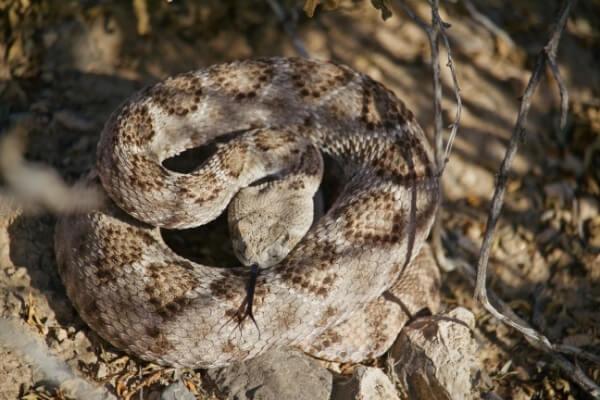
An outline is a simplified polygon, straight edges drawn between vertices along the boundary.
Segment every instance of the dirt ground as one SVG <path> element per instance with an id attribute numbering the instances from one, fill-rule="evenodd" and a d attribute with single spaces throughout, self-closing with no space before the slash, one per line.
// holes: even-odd
<path id="1" fill-rule="evenodd" d="M 135 1 L 87 0 L 0 0 L 0 133 L 18 125 L 27 132 L 26 159 L 53 167 L 68 183 L 73 183 L 93 164 L 99 132 L 111 111 L 136 90 L 173 74 L 236 59 L 273 55 L 296 56 L 292 41 L 266 1 L 147 1 L 148 13 L 134 12 Z M 489 284 L 524 320 L 528 320 L 554 343 L 575 346 L 600 355 L 600 49 L 600 3 L 594 0 L 579 1 L 569 19 L 558 52 L 558 65 L 569 91 L 569 116 L 566 130 L 558 129 L 560 99 L 555 81 L 547 70 L 535 95 L 527 124 L 527 136 L 513 164 L 506 200 L 493 248 Z M 558 1 L 473 1 L 479 10 L 504 29 L 516 43 L 512 47 L 473 20 L 459 1 L 442 2 L 442 17 L 453 26 L 448 29 L 464 106 L 458 137 L 443 180 L 445 195 L 442 214 L 446 249 L 451 256 L 475 262 L 483 235 L 496 173 L 515 123 L 519 102 L 540 49 L 545 44 Z M 124 398 L 130 389 L 144 381 L 146 395 L 173 380 L 173 373 L 123 355 L 88 329 L 70 304 L 56 270 L 53 249 L 53 233 L 56 217 L 50 213 L 22 213 L 2 199 L 7 196 L 6 178 L 0 178 L 0 316 L 20 321 L 19 329 L 40 338 L 54 356 L 68 364 L 78 375 Z M 385 23 L 369 1 L 343 1 L 335 11 L 318 10 L 311 19 L 299 10 L 303 2 L 283 1 L 283 10 L 297 9 L 298 36 L 312 57 L 343 62 L 386 84 L 413 110 L 426 132 L 432 132 L 432 91 L 429 49 L 425 35 L 399 8 Z M 506 399 L 580 399 L 588 396 L 518 334 L 489 316 L 472 298 L 473 288 L 459 273 L 443 273 L 443 308 L 463 306 L 475 313 L 479 360 L 483 367 L 477 381 L 482 397 L 496 395 Z M 57 385 L 47 379 L 41 362 L 23 356 L 0 341 L 0 399 L 65 398 Z M 222 398 L 202 371 L 183 371 L 184 383 L 200 398 Z M 453 121 L 455 106 L 451 80 L 442 50 L 443 112 L 445 123 Z M 578 357 L 575 364 L 600 385 L 600 365 Z M 428 20 L 428 2 L 412 1 L 413 8 Z"/>

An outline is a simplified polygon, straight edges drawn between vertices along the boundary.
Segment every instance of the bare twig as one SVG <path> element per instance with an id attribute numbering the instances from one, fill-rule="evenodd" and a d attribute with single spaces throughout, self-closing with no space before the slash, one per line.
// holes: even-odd
<path id="1" fill-rule="evenodd" d="M 477 10 L 476 8 L 470 0 L 461 0 L 466 9 L 473 19 L 480 24 L 485 28 L 506 42 L 510 47 L 514 47 L 515 44 L 511 37 L 503 30 L 499 27 L 486 16 Z"/>
<path id="2" fill-rule="evenodd" d="M 565 345 L 552 345 L 553 351 L 547 352 L 553 359 L 556 365 L 560 369 L 569 377 L 594 397 L 598 398 L 600 391 L 600 387 L 582 372 L 577 366 L 566 359 L 560 353 L 574 355 L 580 358 L 589 360 L 593 362 L 600 363 L 600 357 L 585 351 L 575 346 Z M 488 289 L 488 297 L 495 303 L 503 314 L 527 328 L 532 328 L 528 322 L 520 318 L 500 297 L 496 295 L 492 289 Z M 447 261 L 453 264 L 455 270 L 459 273 L 474 286 L 476 281 L 476 273 L 475 269 L 471 264 L 460 258 L 451 258 Z M 477 250 L 471 246 L 469 240 L 457 240 L 458 246 L 472 256 L 477 256 Z M 539 347 L 534 343 L 531 345 L 541 351 L 546 351 L 544 347 Z M 537 312 L 534 307 L 533 314 Z"/>
<path id="3" fill-rule="evenodd" d="M 563 80 L 561 76 L 557 65 L 555 60 L 556 54 L 556 45 L 552 47 L 549 46 L 553 41 L 544 47 L 546 55 L 546 59 L 551 70 L 557 82 L 561 99 L 561 106 L 560 129 L 562 133 L 565 128 L 567 120 L 568 106 L 568 92 Z M 554 43 L 558 43 L 557 39 Z"/>
<path id="4" fill-rule="evenodd" d="M 569 354 L 577 356 L 583 359 L 586 359 L 600 365 L 600 356 L 585 351 L 575 346 L 569 345 L 563 345 L 557 344 L 553 346 L 555 350 L 565 354 Z"/>
<path id="5" fill-rule="evenodd" d="M 450 25 L 444 22 L 438 13 L 439 0 L 430 0 L 431 16 L 431 26 L 421 18 L 402 0 L 396 0 L 413 21 L 425 31 L 430 45 L 433 78 L 434 106 L 434 152 L 439 175 L 441 175 L 448 161 L 460 119 L 462 107 L 461 97 L 450 46 L 445 31 Z M 441 103 L 442 99 L 442 89 L 439 56 L 439 38 L 440 34 L 446 47 L 448 60 L 446 65 L 450 70 L 453 82 L 457 104 L 455 119 L 451 125 L 451 131 L 444 152 L 443 145 L 443 123 Z M 452 264 L 447 262 L 441 242 L 441 224 L 440 211 L 438 211 L 432 233 L 432 241 L 433 251 L 437 262 L 444 270 L 448 271 L 452 268 Z"/>
<path id="6" fill-rule="evenodd" d="M 288 18 L 285 13 L 283 9 L 277 0 L 267 0 L 269 5 L 279 20 L 285 31 L 288 36 L 289 36 L 296 51 L 301 57 L 305 58 L 309 57 L 308 53 L 303 43 L 300 39 L 297 33 L 296 27 L 296 23 L 297 15 L 292 16 L 296 18 Z"/>
<path id="7" fill-rule="evenodd" d="M 441 166 L 440 174 L 442 172 L 449 159 L 450 152 L 457 132 L 462 110 L 462 102 L 460 94 L 460 88 L 456 76 L 450 45 L 445 31 L 450 25 L 444 22 L 439 15 L 438 8 L 430 1 L 432 12 L 432 20 L 434 24 L 438 26 L 447 51 L 447 56 L 448 60 L 446 66 L 450 69 L 455 91 L 456 102 L 457 102 L 455 118 L 451 125 L 451 131 L 447 142 L 443 160 L 441 164 L 439 159 L 437 164 Z M 441 147 L 438 151 L 438 154 L 441 153 Z"/>
<path id="8" fill-rule="evenodd" d="M 475 294 L 476 299 L 480 301 L 489 312 L 507 324 L 518 330 L 547 350 L 551 349 L 550 343 L 546 338 L 535 331 L 512 321 L 498 312 L 489 302 L 486 292 L 486 273 L 488 260 L 496 224 L 501 210 L 506 188 L 506 183 L 509 169 L 518 147 L 518 143 L 523 140 L 525 133 L 524 125 L 531 103 L 532 97 L 544 68 L 546 59 L 555 56 L 558 43 L 568 15 L 572 6 L 572 0 L 565 0 L 561 9 L 558 21 L 555 26 L 549 43 L 539 55 L 534 71 L 523 96 L 516 124 L 510 142 L 496 178 L 497 182 L 488 219 L 477 268 L 478 273 Z"/>
<path id="9" fill-rule="evenodd" d="M 557 21 L 554 26 L 549 42 L 539 54 L 536 65 L 522 99 L 517 121 L 508 147 L 496 178 L 497 182 L 488 218 L 486 230 L 480 252 L 477 268 L 475 298 L 481 302 L 485 309 L 502 322 L 521 332 L 532 346 L 550 355 L 561 370 L 577 383 L 593 397 L 600 399 L 600 388 L 575 365 L 558 353 L 555 348 L 547 338 L 532 328 L 499 299 L 488 294 L 486 287 L 486 276 L 488 260 L 496 224 L 501 210 L 506 188 L 506 183 L 511 164 L 518 147 L 518 143 L 524 139 L 525 132 L 524 125 L 531 103 L 532 97 L 545 66 L 546 60 L 551 67 L 560 87 L 562 103 L 561 128 L 566 120 L 567 92 L 558 72 L 555 59 L 558 44 L 568 16 L 573 4 L 573 0 L 564 0 Z M 490 296 L 502 311 L 499 311 L 489 302 Z"/>
<path id="10" fill-rule="evenodd" d="M 549 354 L 552 358 L 555 364 L 571 379 L 594 398 L 600 399 L 600 387 L 596 383 L 583 373 L 579 367 L 568 360 L 557 352 L 572 354 L 597 362 L 598 357 L 592 354 L 583 351 L 577 347 L 560 345 L 558 346 L 553 346 L 549 349 L 530 340 L 525 336 L 529 343 L 534 347 Z M 515 314 L 509 306 L 490 289 L 487 294 L 507 317 L 517 322 L 523 327 L 527 329 L 533 330 L 528 323 Z M 476 280 L 476 274 L 473 266 L 462 260 L 455 259 L 448 261 L 455 264 L 457 270 L 474 285 Z"/>
<path id="11" fill-rule="evenodd" d="M 403 0 L 397 0 L 397 1 L 413 21 L 419 25 L 427 34 L 429 38 L 430 34 L 430 33 L 432 29 L 430 25 L 429 25 L 410 8 Z"/>

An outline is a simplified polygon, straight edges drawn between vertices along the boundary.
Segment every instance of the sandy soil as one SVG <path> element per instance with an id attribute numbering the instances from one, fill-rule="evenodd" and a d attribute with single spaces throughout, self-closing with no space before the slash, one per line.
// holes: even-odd
<path id="1" fill-rule="evenodd" d="M 265 1 L 150 1 L 147 24 L 128 2 L 96 1 L 6 0 L 0 4 L 0 128 L 19 127 L 27 133 L 25 159 L 53 167 L 70 184 L 92 165 L 98 136 L 110 112 L 137 89 L 173 74 L 239 58 L 275 55 L 296 55 L 290 39 Z M 490 287 L 554 343 L 576 345 L 598 355 L 600 351 L 600 284 L 600 5 L 592 0 L 579 2 L 570 19 L 559 49 L 558 63 L 570 93 L 569 123 L 564 133 L 558 129 L 559 90 L 547 72 L 535 96 L 527 125 L 527 137 L 513 165 L 506 202 L 492 254 Z M 539 50 L 546 41 L 555 8 L 542 1 L 476 2 L 477 7 L 510 34 L 517 46 L 511 47 L 471 19 L 461 5 L 445 1 L 442 16 L 452 24 L 449 33 L 464 103 L 459 135 L 443 180 L 445 193 L 443 219 L 448 253 L 474 262 L 482 237 L 496 172 L 515 123 L 519 102 Z M 123 397 L 140 382 L 146 382 L 146 396 L 174 379 L 171 371 L 158 372 L 153 366 L 125 356 L 89 330 L 69 303 L 56 270 L 53 251 L 53 213 L 24 213 L 10 206 L 6 179 L 0 178 L 0 314 L 20 322 L 10 347 L 0 340 L 0 399 L 63 398 L 55 380 L 47 379 L 51 365 L 13 351 L 22 333 L 38 337 L 58 360 L 64 361 L 78 375 Z M 367 1 L 345 1 L 336 11 L 318 11 L 312 19 L 298 12 L 298 33 L 311 56 L 345 63 L 387 84 L 414 112 L 426 131 L 432 132 L 432 90 L 429 50 L 425 34 L 398 9 L 385 23 Z M 542 354 L 532 349 L 521 336 L 494 320 L 472 299 L 473 287 L 457 273 L 444 273 L 443 307 L 465 306 L 475 313 L 477 322 L 478 357 L 484 367 L 478 381 L 480 393 L 492 392 L 504 398 L 527 399 L 586 398 L 585 394 Z M 183 371 L 184 382 L 201 398 L 220 397 L 202 371 Z M 454 96 L 448 68 L 443 67 L 445 122 L 450 123 L 454 115 Z M 585 360 L 577 360 L 583 371 L 600 384 L 600 367 Z M 427 5 L 415 2 L 414 7 L 426 19 Z M 285 1 L 288 11 L 294 1 Z"/>

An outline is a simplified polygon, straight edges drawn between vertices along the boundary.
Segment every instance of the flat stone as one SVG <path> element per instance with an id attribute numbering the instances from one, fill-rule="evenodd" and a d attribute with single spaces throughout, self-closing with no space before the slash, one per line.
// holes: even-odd
<path id="1" fill-rule="evenodd" d="M 343 379 L 337 380 L 334 384 L 331 400 L 400 400 L 394 385 L 382 370 L 373 367 L 357 366 L 351 379 Z"/>
<path id="2" fill-rule="evenodd" d="M 332 374 L 314 359 L 293 348 L 283 348 L 267 352 L 253 359 L 233 364 L 228 367 L 208 370 L 208 374 L 220 390 L 228 395 L 228 398 L 234 398 L 238 400 L 274 400 L 278 399 L 297 400 L 329 400 L 332 389 Z"/>
<path id="3" fill-rule="evenodd" d="M 195 400 L 196 398 L 194 394 L 187 388 L 183 382 L 179 381 L 168 385 L 162 393 L 160 399 L 163 400 Z"/>

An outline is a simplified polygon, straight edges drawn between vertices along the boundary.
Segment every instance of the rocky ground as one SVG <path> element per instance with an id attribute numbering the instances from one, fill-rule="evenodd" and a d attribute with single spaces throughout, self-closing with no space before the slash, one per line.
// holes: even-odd
<path id="1" fill-rule="evenodd" d="M 267 1 L 200 1 L 0 0 L 0 138 L 17 129 L 25 139 L 24 158 L 53 168 L 71 184 L 92 165 L 98 136 L 110 112 L 136 90 L 173 74 L 234 59 L 274 55 L 296 56 L 295 48 Z M 558 130 L 559 98 L 556 83 L 547 71 L 534 97 L 527 126 L 527 138 L 516 157 L 508 184 L 508 191 L 491 258 L 489 286 L 521 316 L 555 343 L 579 347 L 593 354 L 600 354 L 600 215 L 600 5 L 593 0 L 579 1 L 567 24 L 559 50 L 558 64 L 570 93 L 568 128 Z M 5 162 L 0 182 L 0 313 L 3 318 L 0 327 L 0 399 L 69 399 L 69 387 L 79 385 L 82 394 L 96 386 L 119 398 L 336 398 L 349 398 L 356 393 L 358 378 L 373 385 L 371 392 L 395 396 L 396 372 L 392 354 L 359 366 L 324 364 L 294 351 L 273 352 L 263 360 L 218 371 L 163 369 L 121 354 L 88 329 L 70 304 L 56 270 L 53 251 L 54 213 L 16 207 Z M 453 26 L 448 30 L 464 105 L 459 134 L 443 180 L 445 195 L 442 217 L 448 254 L 474 263 L 480 246 L 496 173 L 516 119 L 519 102 L 558 5 L 540 1 L 474 1 L 475 6 L 508 33 L 515 43 L 514 47 L 493 35 L 470 16 L 460 2 L 442 2 L 442 17 Z M 424 33 L 399 10 L 385 22 L 368 1 L 344 1 L 335 11 L 318 10 L 311 19 L 297 12 L 298 36 L 312 57 L 341 61 L 385 83 L 413 110 L 426 131 L 432 132 L 432 92 L 429 47 Z M 473 313 L 473 397 L 528 399 L 576 399 L 588 396 L 543 354 L 530 347 L 521 335 L 496 321 L 472 299 L 473 286 L 458 272 L 444 272 L 443 277 L 442 310 L 463 306 Z M 446 123 L 452 122 L 455 107 L 451 76 L 442 66 L 444 90 L 443 114 Z M 599 385 L 600 366 L 581 357 L 575 363 Z M 427 2 L 413 2 L 414 10 L 427 19 Z M 219 241 L 219 229 L 211 231 L 205 248 Z M 4 161 L 19 154 L 18 144 L 2 154 Z M 215 262 L 230 256 L 227 249 L 216 249 Z M 52 181 L 32 182 L 33 191 L 52 185 Z M 282 2 L 288 12 L 300 3 Z"/>

